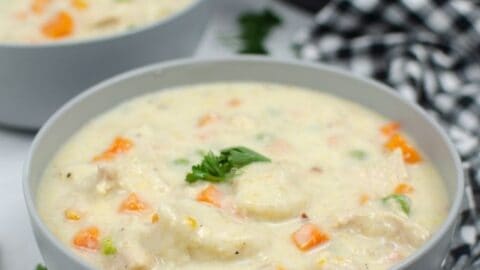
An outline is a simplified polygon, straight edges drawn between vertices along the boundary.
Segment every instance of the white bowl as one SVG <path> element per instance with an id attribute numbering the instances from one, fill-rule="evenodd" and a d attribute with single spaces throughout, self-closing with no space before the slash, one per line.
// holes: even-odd
<path id="1" fill-rule="evenodd" d="M 266 58 L 245 57 L 221 60 L 186 60 L 154 65 L 123 74 L 97 85 L 73 99 L 64 106 L 48 121 L 35 138 L 25 166 L 23 181 L 25 198 L 37 241 L 46 263 L 50 270 L 85 270 L 91 268 L 55 237 L 41 220 L 35 204 L 37 187 L 46 167 L 56 152 L 85 123 L 122 102 L 138 96 L 165 88 L 202 83 L 225 81 L 264 81 L 316 89 L 350 100 L 367 107 L 389 118 L 399 120 L 405 129 L 418 143 L 437 168 L 447 188 L 450 202 L 450 207 L 448 217 L 428 241 L 412 255 L 392 269 L 409 269 L 413 270 L 440 269 L 440 265 L 447 251 L 461 207 L 463 197 L 464 181 L 459 157 L 444 133 L 419 107 L 405 101 L 391 89 L 379 83 L 353 75 L 341 70 L 321 65 L 279 61 Z"/>
<path id="2" fill-rule="evenodd" d="M 0 44 L 0 124 L 27 129 L 38 129 L 49 116 L 65 102 L 88 87 L 115 74 L 159 61 L 189 56 L 194 52 L 201 38 L 210 16 L 211 0 L 193 0 L 192 4 L 176 14 L 152 24 L 133 30 L 86 40 L 72 41 L 68 40 L 36 45 L 20 44 Z"/>

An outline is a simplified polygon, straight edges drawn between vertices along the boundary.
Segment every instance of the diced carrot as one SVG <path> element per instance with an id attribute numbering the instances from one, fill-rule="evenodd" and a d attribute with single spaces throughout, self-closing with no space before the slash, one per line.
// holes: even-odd
<path id="1" fill-rule="evenodd" d="M 92 250 L 98 250 L 100 245 L 99 244 L 99 238 L 100 232 L 98 228 L 93 226 L 92 226 L 79 231 L 74 237 L 73 240 L 73 244 L 78 248 Z"/>
<path id="2" fill-rule="evenodd" d="M 199 193 L 197 197 L 197 201 L 207 203 L 217 207 L 221 207 L 222 196 L 223 196 L 221 192 L 214 186 L 213 185 L 209 185 L 209 186 Z"/>
<path id="3" fill-rule="evenodd" d="M 71 5 L 78 10 L 83 10 L 87 8 L 88 8 L 89 4 L 88 3 L 86 0 L 71 0 Z"/>
<path id="4" fill-rule="evenodd" d="M 101 154 L 95 157 L 94 157 L 93 161 L 106 161 L 114 159 L 118 154 L 126 152 L 132 148 L 133 147 L 133 143 L 130 139 L 121 137 L 117 137 L 108 149 L 107 149 Z"/>
<path id="5" fill-rule="evenodd" d="M 391 136 L 397 133 L 399 133 L 398 132 L 400 128 L 400 124 L 397 122 L 391 122 L 382 126 L 380 130 L 381 130 L 382 134 L 386 135 L 387 136 Z"/>
<path id="6" fill-rule="evenodd" d="M 364 205 L 370 201 L 370 196 L 367 194 L 362 194 L 361 196 L 360 194 L 359 200 L 359 204 L 363 206 Z"/>
<path id="7" fill-rule="evenodd" d="M 242 103 L 242 101 L 241 100 L 237 98 L 232 98 L 234 99 L 229 100 L 228 105 L 230 107 L 237 107 L 241 105 Z"/>
<path id="8" fill-rule="evenodd" d="M 81 214 L 78 212 L 74 210 L 70 209 L 66 209 L 64 213 L 65 218 L 72 221 L 77 221 L 81 219 Z"/>
<path id="9" fill-rule="evenodd" d="M 60 11 L 44 24 L 41 30 L 44 35 L 49 38 L 56 39 L 67 37 L 73 33 L 74 26 L 74 22 L 72 16 L 68 13 L 64 11 Z"/>
<path id="10" fill-rule="evenodd" d="M 197 123 L 198 128 L 199 127 L 203 127 L 210 124 L 215 122 L 219 120 L 219 116 L 217 114 L 209 113 L 200 117 Z"/>
<path id="11" fill-rule="evenodd" d="M 151 223 L 154 224 L 158 223 L 159 219 L 160 219 L 158 213 L 154 213 L 153 215 L 152 213 L 151 219 Z"/>
<path id="12" fill-rule="evenodd" d="M 299 249 L 303 251 L 307 251 L 321 244 L 327 243 L 330 239 L 328 234 L 322 231 L 316 226 L 312 224 L 305 224 L 298 230 L 292 234 L 292 239 L 295 244 Z"/>
<path id="13" fill-rule="evenodd" d="M 148 208 L 146 203 L 145 203 L 139 199 L 138 195 L 135 193 L 131 193 L 121 204 L 119 210 L 121 212 L 139 212 L 144 210 Z"/>
<path id="14" fill-rule="evenodd" d="M 414 190 L 413 186 L 407 183 L 401 183 L 397 185 L 394 191 L 395 194 L 401 194 L 406 195 L 404 194 L 412 193 Z"/>
<path id="15" fill-rule="evenodd" d="M 390 137 L 390 138 L 385 145 L 385 146 L 388 150 L 393 151 L 398 148 L 402 151 L 402 154 L 405 162 L 412 164 L 422 161 L 422 159 L 418 151 L 411 146 L 402 135 L 398 134 L 394 134 L 394 135 Z"/>
<path id="16" fill-rule="evenodd" d="M 51 0 L 33 0 L 30 7 L 31 7 L 31 9 L 34 13 L 39 14 L 43 13 L 45 9 L 51 2 Z"/>

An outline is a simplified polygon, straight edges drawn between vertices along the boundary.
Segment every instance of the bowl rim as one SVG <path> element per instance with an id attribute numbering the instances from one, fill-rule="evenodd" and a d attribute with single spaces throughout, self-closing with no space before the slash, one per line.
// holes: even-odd
<path id="1" fill-rule="evenodd" d="M 442 140 L 454 161 L 458 185 L 451 200 L 450 209 L 447 216 L 443 222 L 424 244 L 402 261 L 393 266 L 392 270 L 405 269 L 425 255 L 438 244 L 451 228 L 455 227 L 456 220 L 461 210 L 464 196 L 465 179 L 461 161 L 458 153 L 443 129 L 419 106 L 406 100 L 390 87 L 372 79 L 353 73 L 341 68 L 325 64 L 289 59 L 277 59 L 261 56 L 232 56 L 234 57 L 215 58 L 181 59 L 153 64 L 125 72 L 105 80 L 89 88 L 85 91 L 71 99 L 52 115 L 39 131 L 32 142 L 24 165 L 22 178 L 24 198 L 31 221 L 50 242 L 67 257 L 87 269 L 94 269 L 57 238 L 40 218 L 33 195 L 37 190 L 32 190 L 29 183 L 31 178 L 30 171 L 32 158 L 35 156 L 41 140 L 46 137 L 59 118 L 66 112 L 75 107 L 81 101 L 110 86 L 131 78 L 169 68 L 182 68 L 190 65 L 247 62 L 259 62 L 271 65 L 304 67 L 316 70 L 320 72 L 332 72 L 367 84 L 392 97 L 413 110 L 431 124 Z"/>
<path id="2" fill-rule="evenodd" d="M 173 21 L 195 9 L 202 3 L 211 0 L 192 0 L 192 2 L 182 9 L 170 15 L 133 29 L 128 29 L 96 36 L 79 39 L 67 39 L 48 42 L 44 42 L 36 44 L 31 44 L 17 41 L 11 42 L 4 42 L 0 41 L 0 48 L 21 49 L 37 49 L 73 47 L 88 44 L 96 44 L 108 41 L 115 41 L 124 38 L 143 33 Z"/>

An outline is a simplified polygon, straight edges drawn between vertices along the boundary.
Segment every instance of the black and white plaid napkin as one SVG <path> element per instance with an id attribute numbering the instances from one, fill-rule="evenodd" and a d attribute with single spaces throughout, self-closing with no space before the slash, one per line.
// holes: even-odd
<path id="1" fill-rule="evenodd" d="M 408 100 L 419 104 L 444 126 L 457 147 L 466 165 L 470 165 L 467 172 L 471 179 L 472 200 L 461 216 L 462 225 L 458 231 L 449 256 L 445 262 L 445 269 L 480 269 L 480 222 L 476 218 L 480 211 L 475 205 L 480 206 L 480 3 L 471 0 L 333 0 L 317 14 L 314 26 L 300 33 L 296 40 L 299 56 L 304 59 L 327 62 L 341 66 L 360 74 L 373 77 L 390 85 Z"/>

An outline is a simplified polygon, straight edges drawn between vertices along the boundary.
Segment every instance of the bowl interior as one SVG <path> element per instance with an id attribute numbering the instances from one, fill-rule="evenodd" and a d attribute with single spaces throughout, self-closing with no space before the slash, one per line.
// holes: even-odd
<path id="1" fill-rule="evenodd" d="M 84 123 L 119 103 L 140 95 L 165 88 L 193 84 L 223 81 L 265 81 L 316 89 L 356 102 L 387 117 L 401 122 L 408 133 L 415 139 L 437 168 L 445 181 L 451 203 L 450 215 L 445 223 L 425 246 L 398 267 L 406 266 L 438 241 L 451 225 L 459 211 L 462 198 L 463 179 L 458 157 L 443 133 L 420 109 L 402 100 L 386 87 L 372 81 L 356 77 L 340 70 L 323 66 L 292 62 L 284 62 L 258 58 L 239 58 L 234 59 L 207 61 L 179 61 L 147 67 L 121 75 L 100 84 L 70 101 L 47 122 L 35 139 L 26 167 L 25 176 L 25 193 L 30 212 L 34 221 L 48 234 L 50 234 L 41 222 L 35 209 L 36 190 L 45 168 L 55 153 L 69 137 L 75 133 Z"/>

